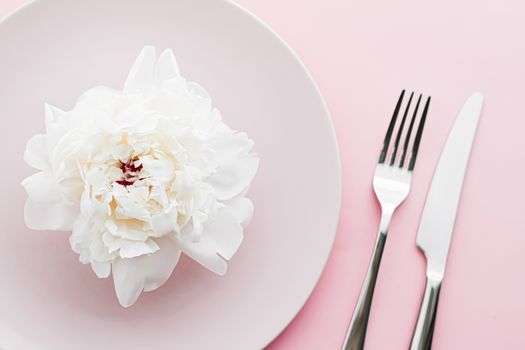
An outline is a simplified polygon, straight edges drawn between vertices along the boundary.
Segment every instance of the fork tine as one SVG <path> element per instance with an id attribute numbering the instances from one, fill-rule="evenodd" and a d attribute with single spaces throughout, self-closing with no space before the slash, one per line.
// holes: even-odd
<path id="1" fill-rule="evenodd" d="M 426 101 L 422 116 L 419 124 L 414 143 L 411 158 L 409 163 L 408 170 L 411 171 L 414 169 L 415 164 L 420 143 L 428 111 L 430 102 L 432 97 L 428 97 Z"/>
<path id="2" fill-rule="evenodd" d="M 403 168 L 406 156 L 407 153 L 411 135 L 420 104 L 422 96 L 421 94 L 420 94 L 417 101 L 409 127 L 409 128 L 405 137 L 405 140 L 402 153 L 401 155 L 399 168 Z"/>
<path id="3" fill-rule="evenodd" d="M 388 150 L 388 148 L 393 131 L 396 121 L 401 105 L 405 92 L 403 89 L 398 100 L 392 117 L 386 134 L 385 137 L 383 147 L 381 152 L 380 155 L 378 163 L 382 165 L 385 161 Z"/>
<path id="4" fill-rule="evenodd" d="M 393 152 L 391 157 L 390 166 L 394 164 L 396 157 L 397 152 L 402 133 L 406 120 L 409 109 L 413 98 L 414 92 L 412 92 L 409 98 L 409 100 L 405 109 L 401 123 L 398 130 L 394 145 Z"/>

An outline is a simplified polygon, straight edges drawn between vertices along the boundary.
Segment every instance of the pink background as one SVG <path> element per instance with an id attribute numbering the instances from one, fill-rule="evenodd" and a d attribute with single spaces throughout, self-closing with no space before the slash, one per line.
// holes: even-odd
<path id="1" fill-rule="evenodd" d="M 379 217 L 379 209 L 371 189 L 371 179 L 380 144 L 394 104 L 401 88 L 411 89 L 433 95 L 433 102 L 415 173 L 412 193 L 393 219 L 375 294 L 366 345 L 367 349 L 407 349 L 414 326 L 424 285 L 424 259 L 415 246 L 415 236 L 424 200 L 440 150 L 462 102 L 472 92 L 477 90 L 485 94 L 486 102 L 466 179 L 442 291 L 435 332 L 433 349 L 524 349 L 525 283 L 523 279 L 525 234 L 524 198 L 525 188 L 523 184 L 525 136 L 525 3 L 520 0 L 365 1 L 329 0 L 312 2 L 301 0 L 238 0 L 241 4 L 263 19 L 279 33 L 302 58 L 316 79 L 331 109 L 340 144 L 343 167 L 343 204 L 339 230 L 329 262 L 319 284 L 305 307 L 284 333 L 271 345 L 269 349 L 339 349 L 362 283 L 374 241 Z M 21 0 L 0 0 L 0 16 L 25 2 Z"/>

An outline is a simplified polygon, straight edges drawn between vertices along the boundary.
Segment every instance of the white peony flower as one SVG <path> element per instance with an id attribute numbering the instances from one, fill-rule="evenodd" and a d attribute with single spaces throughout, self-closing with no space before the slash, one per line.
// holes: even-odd
<path id="1" fill-rule="evenodd" d="M 146 46 L 136 60 L 121 92 L 103 86 L 91 89 L 81 96 L 73 110 L 66 112 L 47 104 L 45 112 L 46 134 L 33 136 L 28 142 L 24 156 L 25 162 L 40 171 L 22 181 L 28 195 L 25 209 L 25 223 L 30 228 L 40 230 L 72 230 L 70 241 L 73 250 L 79 254 L 81 263 L 89 264 L 100 279 L 112 274 L 118 300 L 123 307 L 131 306 L 143 291 L 153 291 L 167 281 L 182 252 L 217 274 L 222 275 L 227 271 L 227 262 L 236 252 L 243 238 L 243 226 L 251 219 L 253 208 L 251 201 L 244 196 L 257 170 L 258 160 L 251 151 L 253 143 L 246 134 L 234 131 L 222 122 L 220 112 L 213 107 L 210 97 L 202 87 L 181 77 L 172 50 L 165 50 L 157 60 L 155 48 Z"/>

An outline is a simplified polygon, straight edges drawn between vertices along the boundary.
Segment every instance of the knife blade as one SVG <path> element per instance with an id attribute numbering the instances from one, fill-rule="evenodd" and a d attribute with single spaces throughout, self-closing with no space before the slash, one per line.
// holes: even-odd
<path id="1" fill-rule="evenodd" d="M 483 94 L 475 93 L 466 100 L 450 132 L 440 157 L 427 197 L 420 223 L 417 239 L 417 244 L 424 253 L 427 264 L 426 268 L 427 282 L 419 316 L 411 343 L 410 350 L 417 350 L 430 349 L 440 287 L 443 278 L 457 211 L 460 201 L 462 186 L 473 142 L 475 137 L 484 99 Z"/>
<path id="2" fill-rule="evenodd" d="M 480 93 L 475 93 L 467 99 L 456 120 L 448 137 L 436 168 L 421 219 L 416 243 L 425 254 L 427 261 L 427 271 L 434 275 L 443 277 L 444 272 L 458 206 L 460 201 L 461 192 L 470 152 L 475 136 L 484 98 Z"/>

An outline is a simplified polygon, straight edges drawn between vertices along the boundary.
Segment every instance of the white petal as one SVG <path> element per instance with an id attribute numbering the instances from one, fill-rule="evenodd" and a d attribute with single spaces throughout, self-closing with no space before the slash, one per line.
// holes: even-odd
<path id="1" fill-rule="evenodd" d="M 121 130 L 119 126 L 108 116 L 104 114 L 100 113 L 96 115 L 96 124 L 99 129 L 104 132 L 111 135 L 119 133 Z"/>
<path id="2" fill-rule="evenodd" d="M 255 157 L 247 157 L 219 167 L 216 173 L 210 177 L 210 182 L 215 189 L 217 199 L 222 200 L 227 200 L 236 196 L 249 187 L 250 184 L 257 171 L 259 159 Z"/>
<path id="3" fill-rule="evenodd" d="M 137 134 L 141 134 L 148 133 L 156 129 L 157 128 L 159 117 L 154 115 L 148 115 L 148 116 L 144 118 L 134 126 L 127 129 L 128 130 L 133 133 Z"/>
<path id="4" fill-rule="evenodd" d="M 250 222 L 253 216 L 254 207 L 252 201 L 246 197 L 238 196 L 224 203 L 226 205 L 230 212 L 234 217 L 234 219 L 244 227 Z"/>
<path id="5" fill-rule="evenodd" d="M 163 87 L 166 89 L 174 93 L 180 94 L 188 92 L 187 91 L 187 82 L 185 78 L 179 76 L 168 80 L 164 80 Z M 160 99 L 167 104 L 172 105 L 174 101 L 170 98 L 165 98 L 167 99 Z"/>
<path id="6" fill-rule="evenodd" d="M 193 242 L 198 242 L 201 238 L 203 233 L 204 227 L 203 223 L 208 220 L 208 215 L 202 211 L 196 210 L 193 214 L 191 218 L 192 220 L 192 233 L 191 237 Z"/>
<path id="7" fill-rule="evenodd" d="M 103 235 L 102 232 L 103 228 L 102 225 L 96 222 L 91 222 L 90 225 L 97 225 L 94 227 L 90 227 L 88 253 L 88 257 L 87 261 L 112 261 L 119 256 L 117 252 L 110 252 L 107 247 L 104 243 L 102 239 Z"/>
<path id="8" fill-rule="evenodd" d="M 175 171 L 175 180 L 172 186 L 172 188 L 179 196 L 192 195 L 194 194 L 195 189 L 200 181 L 198 177 L 198 171 L 194 171 L 194 168 L 190 166 L 186 166 L 185 170 L 179 170 Z"/>
<path id="9" fill-rule="evenodd" d="M 106 192 L 107 188 L 107 180 L 106 175 L 102 167 L 94 167 L 86 171 L 85 176 L 85 181 L 91 186 L 91 190 L 94 196 L 101 194 Z"/>
<path id="10" fill-rule="evenodd" d="M 50 131 L 48 127 L 62 119 L 66 112 L 55 106 L 46 103 L 44 106 L 45 110 L 46 131 L 48 132 Z"/>
<path id="11" fill-rule="evenodd" d="M 90 198 L 90 194 L 88 190 L 84 190 L 81 196 L 80 205 L 80 212 L 85 216 L 89 217 L 93 216 L 97 216 L 102 217 L 109 213 L 111 209 L 108 203 L 102 202 L 95 199 Z"/>
<path id="12" fill-rule="evenodd" d="M 153 253 L 157 252 L 160 248 L 151 238 L 143 242 L 137 241 L 133 241 L 125 239 L 118 239 L 120 245 L 119 256 L 122 258 L 133 258 Z"/>
<path id="13" fill-rule="evenodd" d="M 79 211 L 78 207 L 72 206 L 68 206 L 61 204 L 57 204 L 51 205 L 39 203 L 29 198 L 27 199 L 24 210 L 25 223 L 27 227 L 37 230 L 71 230 L 74 222 L 79 215 Z"/>
<path id="14" fill-rule="evenodd" d="M 26 148 L 24 154 L 24 160 L 27 164 L 36 169 L 41 170 L 49 169 L 50 167 L 49 157 L 48 156 L 47 139 L 46 135 L 34 135 L 27 143 Z"/>
<path id="15" fill-rule="evenodd" d="M 205 88 L 198 84 L 194 82 L 188 82 L 187 85 L 188 91 L 190 94 L 189 96 L 193 106 L 192 113 L 195 116 L 193 122 L 195 123 L 199 120 L 195 117 L 200 116 L 205 118 L 205 125 L 209 123 L 209 120 L 212 113 L 213 108 L 212 104 L 212 100 L 209 94 Z M 199 123 L 196 124 L 199 125 Z"/>
<path id="16" fill-rule="evenodd" d="M 216 219 L 208 223 L 204 226 L 204 230 L 202 240 L 208 242 L 218 254 L 227 260 L 231 259 L 239 247 L 243 239 L 243 231 L 241 225 L 227 207 L 220 210 Z"/>
<path id="17" fill-rule="evenodd" d="M 132 67 L 124 85 L 124 92 L 127 93 L 140 91 L 142 92 L 146 91 L 153 86 L 156 62 L 156 49 L 152 46 L 145 46 L 135 61 Z"/>
<path id="18" fill-rule="evenodd" d="M 178 66 L 172 50 L 167 48 L 160 56 L 157 63 L 155 75 L 156 75 L 156 82 L 158 86 L 162 86 L 165 81 L 171 79 L 178 77 L 180 74 Z"/>
<path id="19" fill-rule="evenodd" d="M 123 238 L 128 240 L 137 241 L 143 242 L 147 240 L 149 232 L 144 230 L 143 224 L 135 221 L 127 220 L 115 220 L 117 221 L 109 220 L 105 220 L 105 227 L 111 234 L 117 238 Z"/>
<path id="20" fill-rule="evenodd" d="M 60 118 L 63 124 L 65 121 L 69 126 L 68 130 L 77 127 L 91 127 L 98 118 L 109 118 L 111 119 L 122 96 L 122 92 L 105 86 L 99 86 L 86 90 L 78 99 L 73 110 L 64 113 L 64 117 Z"/>
<path id="21" fill-rule="evenodd" d="M 166 193 L 165 189 L 158 185 L 155 184 L 151 185 L 152 184 L 148 185 L 151 186 L 150 191 L 149 199 L 155 201 L 160 204 L 162 208 L 168 208 L 169 211 L 174 210 L 177 204 L 175 199 L 174 198 L 170 204 L 170 202 Z"/>
<path id="22" fill-rule="evenodd" d="M 171 232 L 178 230 L 177 218 L 178 216 L 177 210 L 173 208 L 166 213 L 157 214 L 152 216 L 151 223 L 152 227 L 156 234 L 156 236 L 162 236 Z"/>
<path id="23" fill-rule="evenodd" d="M 115 115 L 115 121 L 119 126 L 121 128 L 127 128 L 132 127 L 140 123 L 143 119 L 147 117 L 148 113 L 145 108 L 144 104 L 135 103 L 137 104 L 131 104 Z"/>
<path id="24" fill-rule="evenodd" d="M 197 97 L 204 100 L 200 102 L 206 101 L 210 101 L 211 103 L 211 98 L 207 90 L 202 86 L 195 82 L 187 82 L 188 93 L 189 92 L 194 95 L 196 95 L 191 97 Z"/>
<path id="25" fill-rule="evenodd" d="M 59 139 L 69 130 L 68 126 L 62 123 L 61 122 L 65 113 L 65 112 L 58 108 L 49 104 L 45 104 L 45 121 L 46 125 L 47 145 L 47 149 L 48 155 L 52 155 L 55 146 Z"/>
<path id="26" fill-rule="evenodd" d="M 227 133 L 216 137 L 209 141 L 209 147 L 215 151 L 214 160 L 219 166 L 227 164 L 237 159 L 241 156 L 247 155 L 253 147 L 254 143 L 245 133 Z"/>
<path id="27" fill-rule="evenodd" d="M 123 195 L 117 194 L 116 195 L 114 190 L 113 194 L 117 205 L 116 211 L 116 217 L 120 219 L 137 219 L 147 221 L 150 217 L 150 213 L 148 210 L 141 202 L 133 200 L 131 193 L 127 193 Z M 118 187 L 115 184 L 113 188 L 114 189 Z M 132 186 L 129 187 L 132 188 Z"/>
<path id="28" fill-rule="evenodd" d="M 57 143 L 51 157 L 51 164 L 57 184 L 61 189 L 62 194 L 70 200 L 75 202 L 80 200 L 81 195 L 84 188 L 84 184 L 78 166 L 78 162 L 82 163 L 87 157 L 90 150 L 88 146 L 90 138 L 86 130 L 77 128 L 69 131 L 64 134 Z"/>
<path id="29" fill-rule="evenodd" d="M 114 158 L 119 160 L 124 163 L 127 162 L 132 155 L 134 150 L 133 149 L 129 144 L 116 144 L 118 145 L 114 145 L 111 149 L 111 154 Z M 114 167 L 109 170 L 114 173 L 112 175 L 116 178 L 121 178 L 123 174 L 122 170 Z M 121 138 L 122 140 L 122 136 L 121 134 Z"/>
<path id="30" fill-rule="evenodd" d="M 219 275 L 224 275 L 227 270 L 227 263 L 216 253 L 215 248 L 210 242 L 203 240 L 196 242 L 191 241 L 191 239 L 185 239 L 180 241 L 180 246 L 183 252 L 206 268 Z"/>
<path id="31" fill-rule="evenodd" d="M 95 261 L 91 262 L 92 271 L 94 271 L 98 278 L 106 278 L 110 275 L 111 269 L 111 263 L 107 262 L 100 262 Z"/>
<path id="32" fill-rule="evenodd" d="M 167 281 L 178 261 L 180 257 L 180 251 L 172 240 L 168 238 L 156 240 L 161 249 L 154 254 L 142 256 L 131 259 L 117 259 L 112 263 L 113 277 L 116 291 L 119 302 L 124 308 L 133 305 L 143 290 L 147 292 L 155 290 Z"/>
<path id="33" fill-rule="evenodd" d="M 72 232 L 69 238 L 69 240 L 72 250 L 80 255 L 79 259 L 82 263 L 86 263 L 91 261 L 91 259 L 89 247 L 91 239 L 91 231 L 90 218 L 86 216 L 80 216 L 73 224 Z"/>
<path id="34" fill-rule="evenodd" d="M 161 187 L 165 187 L 173 178 L 175 174 L 175 170 L 173 161 L 167 157 L 161 155 L 157 155 L 158 158 L 154 158 L 151 156 L 144 156 L 140 158 L 145 171 L 153 178 L 156 180 Z"/>
<path id="35" fill-rule="evenodd" d="M 35 174 L 23 180 L 22 183 L 29 197 L 34 200 L 41 203 L 50 204 L 55 204 L 61 201 L 62 195 L 60 191 L 52 174 L 48 171 L 43 171 Z"/>

